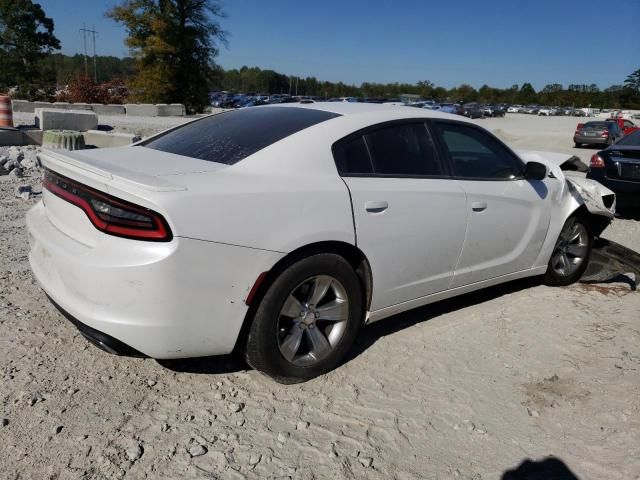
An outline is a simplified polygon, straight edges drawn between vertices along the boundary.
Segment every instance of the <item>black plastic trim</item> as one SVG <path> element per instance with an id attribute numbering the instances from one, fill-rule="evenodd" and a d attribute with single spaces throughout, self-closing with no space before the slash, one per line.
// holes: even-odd
<path id="1" fill-rule="evenodd" d="M 64 309 L 58 304 L 48 295 L 47 296 L 52 304 L 56 307 L 65 318 L 72 323 L 87 340 L 102 350 L 115 355 L 135 357 L 148 357 L 126 344 L 81 322 Z"/>

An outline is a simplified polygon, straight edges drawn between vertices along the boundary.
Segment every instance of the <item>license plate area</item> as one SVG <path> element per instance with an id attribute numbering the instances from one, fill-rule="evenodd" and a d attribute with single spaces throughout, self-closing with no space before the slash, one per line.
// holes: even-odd
<path id="1" fill-rule="evenodd" d="M 620 163 L 620 169 L 621 177 L 636 180 L 640 180 L 640 164 Z"/>

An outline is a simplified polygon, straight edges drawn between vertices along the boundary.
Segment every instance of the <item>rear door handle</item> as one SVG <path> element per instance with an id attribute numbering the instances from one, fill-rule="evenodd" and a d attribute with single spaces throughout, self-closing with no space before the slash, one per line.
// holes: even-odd
<path id="1" fill-rule="evenodd" d="M 365 208 L 367 212 L 372 213 L 380 213 L 385 211 L 388 207 L 388 202 L 386 201 L 370 201 L 365 203 Z"/>
<path id="2" fill-rule="evenodd" d="M 471 206 L 473 211 L 476 212 L 481 212 L 485 210 L 486 210 L 487 206 L 486 202 L 472 202 Z"/>

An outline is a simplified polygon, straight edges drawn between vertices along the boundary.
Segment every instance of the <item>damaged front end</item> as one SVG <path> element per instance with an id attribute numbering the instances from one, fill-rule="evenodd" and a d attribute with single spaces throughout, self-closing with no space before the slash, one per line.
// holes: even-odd
<path id="1" fill-rule="evenodd" d="M 562 202 L 567 210 L 567 216 L 583 206 L 592 216 L 592 225 L 594 229 L 594 233 L 597 237 L 609 224 L 615 215 L 616 200 L 615 193 L 596 181 L 584 177 L 589 168 L 581 159 L 574 155 L 551 152 L 529 151 L 519 151 L 518 153 L 525 162 L 533 161 L 545 164 L 549 169 L 549 177 L 565 181 L 567 188 L 558 192 L 566 201 Z"/>

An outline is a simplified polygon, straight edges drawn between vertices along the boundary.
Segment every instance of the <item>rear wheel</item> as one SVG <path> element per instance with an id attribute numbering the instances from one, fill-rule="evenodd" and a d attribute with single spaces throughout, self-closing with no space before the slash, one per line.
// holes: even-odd
<path id="1" fill-rule="evenodd" d="M 573 216 L 568 219 L 561 231 L 550 260 L 548 266 L 544 281 L 547 285 L 556 286 L 563 286 L 571 284 L 579 280 L 582 276 L 587 268 L 593 244 L 593 235 L 590 227 L 587 221 L 583 218 L 579 216 Z"/>
<path id="2" fill-rule="evenodd" d="M 363 296 L 359 278 L 349 263 L 341 256 L 327 253 L 314 255 L 294 263 L 281 273 L 266 292 L 255 313 L 247 341 L 245 356 L 249 365 L 283 383 L 293 383 L 306 380 L 327 372 L 338 366 L 350 348 L 363 321 Z"/>

